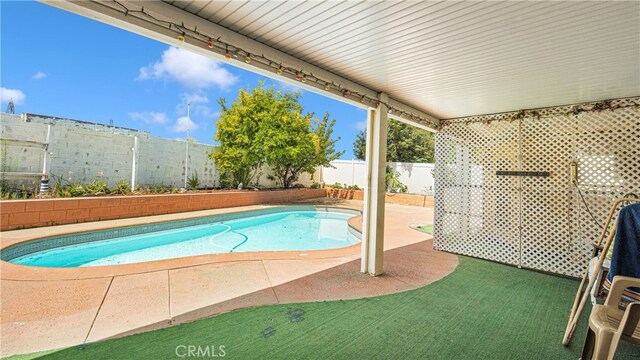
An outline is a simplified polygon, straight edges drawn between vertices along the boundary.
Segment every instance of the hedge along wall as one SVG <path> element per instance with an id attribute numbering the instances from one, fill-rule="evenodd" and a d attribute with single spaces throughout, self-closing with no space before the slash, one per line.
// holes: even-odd
<path id="1" fill-rule="evenodd" d="M 67 224 L 165 214 L 212 209 L 265 204 L 287 203 L 293 201 L 325 197 L 325 189 L 290 189 L 288 190 L 258 191 L 226 191 L 206 193 L 153 195 L 135 196 L 121 196 L 28 200 L 9 200 L 0 202 L 0 231 Z"/>

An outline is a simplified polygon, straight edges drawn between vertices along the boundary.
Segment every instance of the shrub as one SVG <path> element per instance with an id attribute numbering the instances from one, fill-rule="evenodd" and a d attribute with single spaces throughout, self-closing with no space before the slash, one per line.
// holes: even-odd
<path id="1" fill-rule="evenodd" d="M 164 186 L 156 184 L 153 184 L 149 186 L 149 192 L 153 194 L 159 194 L 166 193 L 167 191 L 167 190 Z"/>
<path id="2" fill-rule="evenodd" d="M 190 188 L 194 190 L 197 190 L 199 187 L 199 180 L 197 171 L 195 171 L 192 177 L 188 177 L 187 181 Z"/>
<path id="3" fill-rule="evenodd" d="M 386 169 L 385 184 L 386 182 L 386 189 L 388 192 L 397 193 L 395 192 L 405 193 L 408 189 L 406 185 L 402 183 L 399 179 L 400 173 L 394 170 L 389 166 L 387 166 Z"/>
<path id="4" fill-rule="evenodd" d="M 112 194 L 126 195 L 130 193 L 131 191 L 130 189 L 131 187 L 129 182 L 125 180 L 120 180 L 122 181 L 118 181 L 116 185 L 111 191 Z"/>
<path id="5" fill-rule="evenodd" d="M 79 182 L 73 183 L 67 187 L 65 187 L 70 197 L 76 197 L 83 196 L 88 193 L 80 180 Z"/>
<path id="6" fill-rule="evenodd" d="M 85 193 L 94 195 L 99 194 L 107 194 L 109 193 L 109 189 L 106 183 L 102 181 L 98 180 L 94 180 L 84 186 Z"/>

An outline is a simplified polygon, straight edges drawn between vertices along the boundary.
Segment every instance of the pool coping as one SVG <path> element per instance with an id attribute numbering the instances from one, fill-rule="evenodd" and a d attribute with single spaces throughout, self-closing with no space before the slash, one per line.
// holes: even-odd
<path id="1" fill-rule="evenodd" d="M 208 264 L 241 261 L 270 260 L 323 259 L 360 255 L 360 243 L 340 248 L 323 250 L 245 252 L 208 254 L 128 264 L 101 266 L 66 268 L 26 266 L 0 260 L 0 278 L 6 280 L 39 281 L 73 280 L 103 278 L 117 276 L 139 274 L 164 270 L 176 269 Z M 277 205 L 243 206 L 243 207 L 208 210 L 185 213 L 102 221 L 9 231 L 0 233 L 0 250 L 4 250 L 17 245 L 40 240 L 44 238 L 76 234 L 85 232 L 110 230 L 135 226 L 149 225 L 231 214 L 238 214 L 263 210 L 292 207 L 303 207 L 320 209 L 333 208 L 361 212 L 357 209 L 349 206 L 307 205 L 279 204 Z M 361 215 L 355 215 L 348 220 L 349 228 L 361 233 Z"/>

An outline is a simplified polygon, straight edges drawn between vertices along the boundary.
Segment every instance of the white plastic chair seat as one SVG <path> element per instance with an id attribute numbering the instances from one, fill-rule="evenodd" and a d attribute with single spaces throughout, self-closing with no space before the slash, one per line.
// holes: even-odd
<path id="1" fill-rule="evenodd" d="M 589 324 L 592 329 L 602 329 L 613 334 L 619 329 L 620 323 L 624 315 L 624 311 L 610 306 L 600 305 L 594 305 L 591 315 L 589 318 Z M 621 335 L 622 339 L 633 343 L 640 344 L 640 327 L 636 327 L 632 336 Z"/>
<path id="2" fill-rule="evenodd" d="M 585 342 L 581 359 L 584 360 L 613 360 L 619 341 L 622 340 L 637 344 L 640 344 L 640 302 L 633 302 L 629 304 L 625 310 L 619 309 L 620 301 L 626 288 L 633 287 L 640 287 L 640 279 L 636 278 L 621 276 L 615 276 L 609 293 L 603 305 L 594 305 L 589 318 L 589 328 Z"/>

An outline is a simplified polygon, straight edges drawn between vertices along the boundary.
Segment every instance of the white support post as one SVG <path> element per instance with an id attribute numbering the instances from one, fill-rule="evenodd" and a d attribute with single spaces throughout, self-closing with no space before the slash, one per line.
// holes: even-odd
<path id="1" fill-rule="evenodd" d="M 388 99 L 387 94 L 379 94 L 377 98 L 383 102 L 377 109 L 369 110 L 366 133 L 366 169 L 367 173 L 365 186 L 363 210 L 361 272 L 374 276 L 381 275 L 383 271 L 384 233 L 385 180 L 386 169 L 387 125 L 387 108 L 384 104 Z"/>
<path id="2" fill-rule="evenodd" d="M 184 175 L 184 187 L 185 191 L 187 189 L 188 177 L 188 171 L 189 149 L 189 141 L 190 127 L 189 129 L 190 121 L 190 102 L 188 102 L 187 105 L 187 124 L 186 135 L 187 133 L 186 142 L 185 156 Z"/>
<path id="3" fill-rule="evenodd" d="M 185 191 L 187 189 L 188 181 L 188 169 L 189 149 L 189 142 L 188 138 L 185 142 L 186 144 L 185 153 L 184 176 L 184 187 Z"/>
<path id="4" fill-rule="evenodd" d="M 51 139 L 51 124 L 47 125 L 47 133 L 45 142 L 44 147 L 43 165 L 42 174 L 43 176 L 47 175 L 48 177 L 48 155 Z"/>
<path id="5" fill-rule="evenodd" d="M 134 135 L 134 145 L 132 149 L 132 164 L 131 187 L 131 192 L 135 191 L 136 181 L 137 160 L 138 146 L 138 137 Z"/>

